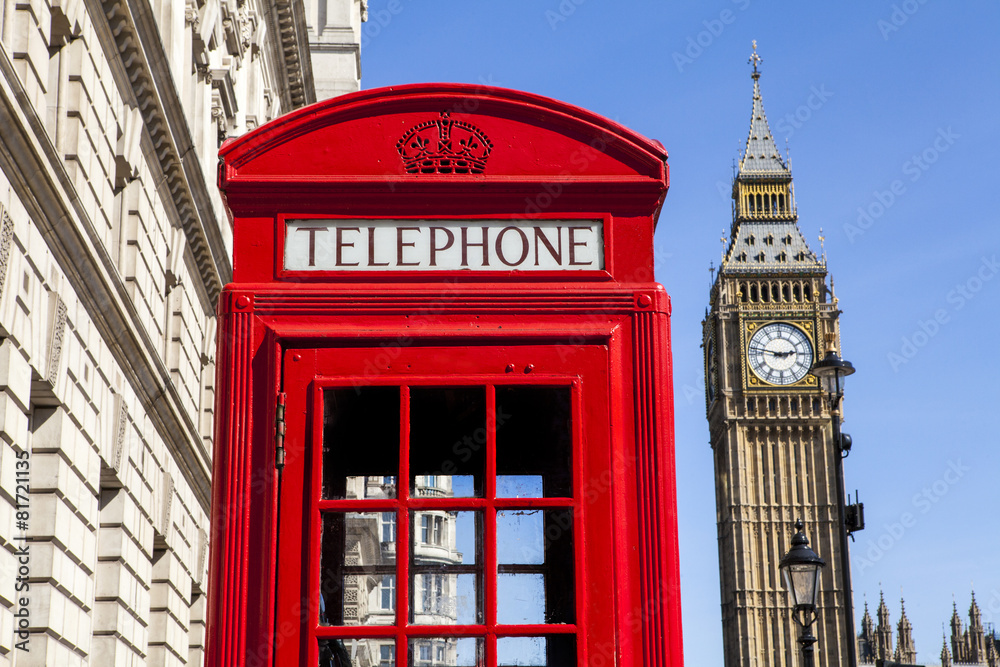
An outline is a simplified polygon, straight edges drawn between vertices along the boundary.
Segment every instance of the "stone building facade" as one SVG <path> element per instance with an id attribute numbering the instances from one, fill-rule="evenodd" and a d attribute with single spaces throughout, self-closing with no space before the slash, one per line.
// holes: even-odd
<path id="1" fill-rule="evenodd" d="M 214 182 L 219 142 L 316 99 L 304 0 L 4 0 L 0 14 L 0 666 L 59 665 L 133 666 L 201 664 L 204 631 L 214 391 L 215 300 L 231 275 L 231 228 Z M 360 12 L 360 0 L 325 0 L 339 13 Z M 356 69 L 338 89 L 358 88 Z"/>

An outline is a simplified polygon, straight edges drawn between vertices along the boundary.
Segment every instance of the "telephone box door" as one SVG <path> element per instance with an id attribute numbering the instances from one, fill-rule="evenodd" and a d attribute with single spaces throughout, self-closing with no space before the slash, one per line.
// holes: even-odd
<path id="1" fill-rule="evenodd" d="M 615 612 L 613 511 L 627 480 L 619 480 L 609 422 L 608 348 L 603 345 L 410 346 L 384 344 L 367 347 L 286 350 L 283 355 L 283 391 L 286 397 L 285 465 L 280 492 L 277 582 L 276 665 L 360 666 L 589 665 L 587 656 L 604 650 L 613 661 L 614 626 L 602 620 Z"/>

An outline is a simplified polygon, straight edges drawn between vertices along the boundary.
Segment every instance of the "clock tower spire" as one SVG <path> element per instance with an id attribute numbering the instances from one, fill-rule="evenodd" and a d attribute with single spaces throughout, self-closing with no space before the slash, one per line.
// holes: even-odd
<path id="1" fill-rule="evenodd" d="M 840 530 L 842 523 L 836 479 L 841 454 L 834 442 L 830 409 L 810 368 L 839 342 L 838 306 L 827 286 L 827 262 L 811 249 L 799 227 L 790 166 L 778 150 L 768 124 L 760 88 L 761 61 L 754 42 L 752 111 L 749 133 L 732 184 L 732 221 L 723 259 L 711 288 L 709 313 L 703 323 L 708 417 L 715 469 L 725 667 L 763 667 L 770 664 L 799 665 L 797 630 L 777 565 L 789 546 L 795 520 L 802 517 L 811 540 L 828 564 L 821 576 L 817 652 L 818 665 L 849 665 L 855 634 L 846 624 L 845 608 L 854 603 L 842 569 Z"/>

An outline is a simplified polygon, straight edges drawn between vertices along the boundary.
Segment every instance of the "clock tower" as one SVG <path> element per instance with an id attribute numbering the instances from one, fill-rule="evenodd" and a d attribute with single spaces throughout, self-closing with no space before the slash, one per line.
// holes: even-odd
<path id="1" fill-rule="evenodd" d="M 801 518 L 813 548 L 825 559 L 818 611 L 816 657 L 818 667 L 849 665 L 853 633 L 845 609 L 853 603 L 841 556 L 841 514 L 836 481 L 841 454 L 834 442 L 830 408 L 809 368 L 839 343 L 838 306 L 828 279 L 825 258 L 813 253 L 799 228 L 790 166 L 777 149 L 763 109 L 755 44 L 753 57 L 753 102 L 749 135 L 733 184 L 733 218 L 726 251 L 710 293 L 710 308 L 703 324 L 707 409 L 715 470 L 725 667 L 760 667 L 801 664 L 797 629 L 778 565 L 783 554 L 789 549 L 796 519 Z"/>

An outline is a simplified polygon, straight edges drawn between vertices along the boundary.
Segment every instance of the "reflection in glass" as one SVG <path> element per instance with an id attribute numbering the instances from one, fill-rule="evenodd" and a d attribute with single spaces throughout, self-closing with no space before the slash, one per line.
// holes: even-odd
<path id="1" fill-rule="evenodd" d="M 395 644 L 393 639 L 383 638 L 376 639 L 319 639 L 319 667 L 395 667 Z"/>
<path id="2" fill-rule="evenodd" d="M 425 638 L 411 638 L 409 644 L 409 663 L 417 667 L 476 667 L 483 664 L 483 644 L 481 638 L 467 637 L 429 637 Z"/>
<path id="3" fill-rule="evenodd" d="M 497 497 L 572 497 L 571 453 L 572 427 L 571 391 L 569 387 L 527 386 L 496 387 Z"/>
<path id="4" fill-rule="evenodd" d="M 411 487 L 414 497 L 469 497 L 482 495 L 486 441 L 486 396 L 484 386 L 474 387 L 410 387 L 410 450 Z"/>
<path id="5" fill-rule="evenodd" d="M 575 616 L 573 536 L 573 515 L 571 509 L 547 509 L 543 510 L 502 510 L 497 512 L 497 621 L 504 624 L 572 623 Z"/>
<path id="6" fill-rule="evenodd" d="M 395 497 L 395 487 L 399 461 L 399 433 L 400 387 L 369 386 L 324 389 L 323 426 L 322 499 Z"/>
<path id="7" fill-rule="evenodd" d="M 397 581 L 395 574 L 395 522 L 386 519 L 395 517 L 393 513 L 373 512 L 361 513 L 325 512 L 322 517 L 319 594 L 319 624 L 324 625 L 392 625 L 395 619 Z M 382 540 L 386 535 L 391 535 L 392 541 Z"/>
<path id="8" fill-rule="evenodd" d="M 472 511 L 418 511 L 412 513 L 411 546 L 410 622 L 417 624 L 438 625 L 482 623 L 480 596 L 481 562 L 479 551 L 481 541 L 481 513 Z"/>
<path id="9" fill-rule="evenodd" d="M 575 665 L 575 637 L 571 635 L 554 635 L 547 637 L 502 637 L 497 639 L 497 661 L 498 667 L 559 667 Z"/>

